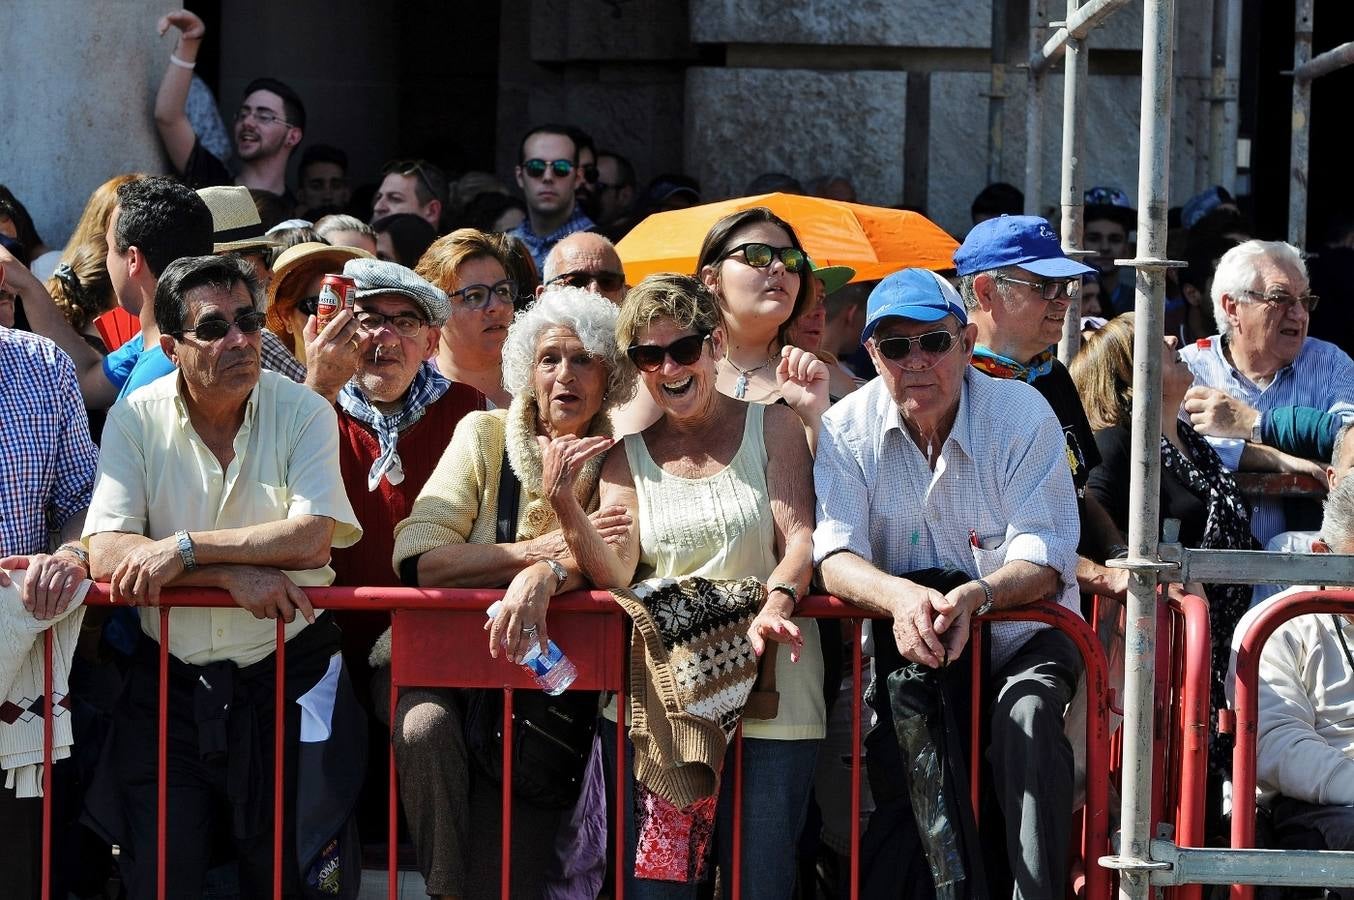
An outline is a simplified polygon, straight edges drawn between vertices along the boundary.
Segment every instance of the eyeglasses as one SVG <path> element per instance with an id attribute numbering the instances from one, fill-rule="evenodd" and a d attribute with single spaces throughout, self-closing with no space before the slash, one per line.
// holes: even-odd
<path id="1" fill-rule="evenodd" d="M 368 334 L 374 333 L 388 324 L 401 338 L 412 338 L 418 335 L 428 322 L 420 316 L 407 312 L 394 315 L 386 315 L 363 309 L 357 309 L 354 315 L 358 328 Z"/>
<path id="2" fill-rule="evenodd" d="M 1310 293 L 1298 296 L 1281 291 L 1270 293 L 1251 290 L 1243 290 L 1238 293 L 1258 298 L 1256 302 L 1263 302 L 1272 308 L 1281 308 L 1287 310 L 1296 304 L 1300 304 L 1309 312 L 1316 309 L 1320 299 L 1318 295 Z"/>
<path id="3" fill-rule="evenodd" d="M 397 174 L 406 177 L 415 176 L 433 198 L 439 198 L 440 192 L 434 187 L 429 170 L 433 168 L 432 164 L 422 159 L 392 160 L 382 170 L 383 175 Z"/>
<path id="4" fill-rule="evenodd" d="M 594 163 L 581 166 L 585 182 L 591 185 L 596 185 L 600 176 L 598 168 Z"/>
<path id="5" fill-rule="evenodd" d="M 576 165 L 573 161 L 566 159 L 558 159 L 548 162 L 538 158 L 534 158 L 524 161 L 521 165 L 522 170 L 531 178 L 538 179 L 544 176 L 548 167 L 557 178 L 567 178 L 573 171 Z"/>
<path id="6" fill-rule="evenodd" d="M 292 124 L 273 111 L 262 108 L 255 108 L 247 106 L 240 106 L 235 116 L 235 123 L 241 123 L 252 116 L 256 123 L 267 126 L 276 123 L 292 128 Z"/>
<path id="7" fill-rule="evenodd" d="M 563 284 L 571 287 L 585 289 L 595 282 L 600 290 L 604 292 L 618 291 L 624 284 L 624 276 L 620 273 L 602 270 L 597 272 L 581 271 L 563 273 L 547 281 L 547 285 Z"/>
<path id="8" fill-rule="evenodd" d="M 943 355 L 949 352 L 956 343 L 955 335 L 945 330 L 937 330 L 913 337 L 897 336 L 874 340 L 875 347 L 883 357 L 893 361 L 901 361 L 909 356 L 914 346 L 920 351 L 934 355 Z"/>
<path id="9" fill-rule="evenodd" d="M 654 372 L 663 366 L 665 356 L 670 357 L 679 366 L 690 366 L 702 356 L 704 342 L 710 338 L 710 333 L 698 333 L 678 339 L 667 345 L 639 344 L 631 345 L 626 352 L 632 363 L 642 372 Z"/>
<path id="10" fill-rule="evenodd" d="M 1036 289 L 1043 301 L 1053 301 L 1064 295 L 1071 296 L 1072 284 L 1079 284 L 1079 281 L 1067 280 L 1057 280 L 1031 281 L 1017 278 L 1007 275 L 998 273 L 995 277 L 997 281 L 1020 284 Z"/>
<path id="11" fill-rule="evenodd" d="M 473 284 L 448 294 L 449 298 L 459 298 L 464 307 L 477 310 L 487 307 L 494 298 L 505 303 L 512 304 L 517 295 L 517 286 L 515 280 L 508 278 L 491 285 L 479 284 Z"/>
<path id="12" fill-rule="evenodd" d="M 302 314 L 306 316 L 317 315 L 319 297 L 317 294 L 300 299 L 296 304 L 296 309 Z"/>
<path id="13" fill-rule="evenodd" d="M 219 341 L 227 335 L 233 326 L 243 334 L 251 334 L 259 332 L 265 323 L 265 313 L 256 310 L 242 314 L 232 322 L 221 318 L 214 318 L 203 321 L 193 328 L 186 328 L 173 333 L 172 336 L 180 340 L 187 334 L 192 334 L 199 340 L 207 342 Z"/>
<path id="14" fill-rule="evenodd" d="M 734 247 L 725 254 L 725 259 L 742 252 L 744 262 L 751 267 L 766 268 L 778 257 L 790 273 L 799 273 L 806 268 L 806 254 L 796 247 L 773 247 L 765 243 L 753 242 Z"/>

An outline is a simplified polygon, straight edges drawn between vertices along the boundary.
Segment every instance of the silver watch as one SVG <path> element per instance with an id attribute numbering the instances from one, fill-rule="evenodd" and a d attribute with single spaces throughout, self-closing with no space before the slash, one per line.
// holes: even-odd
<path id="1" fill-rule="evenodd" d="M 1263 443 L 1263 413 L 1257 411 L 1256 417 L 1250 433 L 1250 441 L 1258 444 Z"/>
<path id="2" fill-rule="evenodd" d="M 186 529 L 174 532 L 177 543 L 180 556 L 186 571 L 196 568 L 196 562 L 193 543 Z"/>
<path id="3" fill-rule="evenodd" d="M 568 573 L 564 566 L 556 560 L 547 558 L 543 560 L 557 578 L 557 589 L 564 584 L 568 577 Z"/>

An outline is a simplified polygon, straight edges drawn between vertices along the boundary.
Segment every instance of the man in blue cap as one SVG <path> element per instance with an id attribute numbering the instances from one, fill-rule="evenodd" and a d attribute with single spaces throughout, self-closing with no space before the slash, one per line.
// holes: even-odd
<path id="1" fill-rule="evenodd" d="M 1038 392 L 1015 380 L 994 380 L 969 365 L 978 335 L 956 290 L 932 272 L 911 268 L 885 278 L 870 294 L 862 340 L 881 376 L 831 407 L 823 416 L 814 470 L 818 504 L 813 553 L 827 591 L 862 608 L 892 618 L 891 627 L 874 628 L 877 684 L 907 661 L 936 669 L 961 658 L 975 611 L 1024 605 L 1047 598 L 1078 611 L 1076 498 L 1057 418 Z M 1073 752 L 1063 733 L 1063 713 L 1082 669 L 1079 655 L 1065 634 L 1034 623 L 1002 622 L 991 627 L 991 785 L 1005 822 L 1005 855 L 998 840 L 989 844 L 1015 874 L 1018 897 L 1061 897 L 1066 883 L 1073 789 Z M 876 805 L 863 847 L 865 897 L 932 896 L 932 879 L 910 803 L 905 765 L 894 737 L 888 691 L 880 690 L 873 701 L 881 723 L 867 741 L 869 769 Z M 947 693 L 962 706 L 967 665 L 963 660 L 946 671 Z"/>
<path id="2" fill-rule="evenodd" d="M 1094 270 L 1065 256 L 1048 221 L 1035 216 L 1003 216 L 975 225 L 954 255 L 965 306 L 978 335 L 972 366 L 994 377 L 1024 381 L 1043 394 L 1062 425 L 1067 460 L 1076 490 L 1083 538 L 1077 578 L 1084 593 L 1124 598 L 1127 587 L 1127 570 L 1111 570 L 1101 563 L 1120 552 L 1126 541 L 1103 507 L 1084 490 L 1090 472 L 1101 460 L 1089 422 L 1070 374 L 1054 353 L 1070 303 L 1069 289 Z"/>

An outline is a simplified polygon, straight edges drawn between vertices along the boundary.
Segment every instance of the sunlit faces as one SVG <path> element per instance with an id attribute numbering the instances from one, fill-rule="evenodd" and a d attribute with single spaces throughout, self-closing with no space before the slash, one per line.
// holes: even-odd
<path id="1" fill-rule="evenodd" d="M 706 337 L 689 328 L 681 326 L 669 319 L 659 319 L 635 336 L 634 349 L 645 347 L 666 348 L 659 363 L 650 369 L 657 351 L 638 351 L 641 358 L 640 377 L 656 402 L 665 412 L 679 416 L 698 412 L 706 408 L 716 391 L 716 361 L 723 353 L 723 334 L 721 329 Z M 697 339 L 698 352 L 692 357 L 689 345 L 692 338 Z M 685 364 L 678 360 L 691 360 Z M 631 352 L 632 359 L 637 355 Z"/>
<path id="2" fill-rule="evenodd" d="M 600 410 L 604 399 L 608 373 L 602 360 L 590 354 L 574 332 L 563 325 L 545 329 L 537 339 L 532 376 L 532 385 L 536 400 L 539 421 L 551 436 L 586 434 L 593 419 Z"/>
<path id="3" fill-rule="evenodd" d="M 257 90 L 246 97 L 237 113 L 234 125 L 234 137 L 237 154 L 241 160 L 248 161 L 268 158 L 299 142 L 300 131 L 286 121 L 285 108 L 282 98 L 271 91 Z"/>
<path id="4" fill-rule="evenodd" d="M 373 221 L 398 213 L 407 213 L 417 215 L 437 226 L 430 218 L 430 208 L 435 201 L 424 204 L 420 203 L 417 194 L 418 174 L 403 175 L 392 171 L 384 177 L 373 199 Z"/>
<path id="5" fill-rule="evenodd" d="M 513 304 L 495 296 L 481 309 L 473 309 L 454 298 L 451 303 L 451 311 L 446 323 L 442 327 L 442 339 L 451 353 L 459 358 L 464 353 L 467 359 L 501 359 L 501 352 L 513 314 Z M 468 286 L 477 284 L 492 286 L 505 280 L 508 276 L 498 260 L 487 256 L 476 256 L 464 262 L 455 273 L 452 283 L 442 286 L 449 295 Z"/>
<path id="6" fill-rule="evenodd" d="M 1225 298 L 1223 306 L 1233 326 L 1229 340 L 1250 352 L 1261 351 L 1283 365 L 1291 364 L 1303 347 L 1310 322 L 1310 313 L 1302 303 L 1276 304 L 1265 302 L 1262 295 L 1284 294 L 1294 298 L 1308 294 L 1309 283 L 1296 268 L 1283 264 L 1268 256 L 1256 257 L 1253 294 Z"/>
<path id="7" fill-rule="evenodd" d="M 1084 227 L 1083 244 L 1085 249 L 1091 251 L 1093 255 L 1084 261 L 1102 273 L 1114 271 L 1117 267 L 1113 260 L 1126 257 L 1127 239 L 1127 231 L 1121 223 L 1110 219 L 1094 219 L 1087 222 Z"/>
<path id="8" fill-rule="evenodd" d="M 1162 359 L 1163 397 L 1178 397 L 1183 399 L 1184 395 L 1193 384 L 1195 377 L 1179 352 L 1179 339 L 1172 335 L 1163 336 L 1164 347 Z"/>
<path id="9" fill-rule="evenodd" d="M 222 338 L 206 341 L 190 331 L 177 338 L 164 334 L 161 339 L 161 347 L 177 365 L 185 382 L 196 392 L 212 391 L 243 395 L 248 393 L 258 381 L 260 366 L 260 335 L 257 330 L 247 333 L 233 324 Z M 236 282 L 228 290 L 218 286 L 206 285 L 190 290 L 186 296 L 187 314 L 184 329 L 195 329 L 210 321 L 235 323 L 254 310 L 249 291 L 242 282 Z"/>
<path id="10" fill-rule="evenodd" d="M 995 277 L 998 289 L 990 310 L 999 342 L 1010 350 L 1017 362 L 1024 363 L 1060 340 L 1070 300 L 1064 290 L 1054 300 L 1044 300 L 1042 288 L 1020 282 L 1029 282 L 1040 286 L 1050 281 L 1066 284 L 1067 279 L 1048 279 L 1018 268 L 1009 274 L 1009 278 Z"/>
<path id="11" fill-rule="evenodd" d="M 523 191 L 527 206 L 532 211 L 546 217 L 557 215 L 572 208 L 576 192 L 583 179 L 581 167 L 577 165 L 577 151 L 573 142 L 566 134 L 538 133 L 531 136 L 524 144 L 524 160 L 540 159 L 549 164 L 557 160 L 566 160 L 572 164 L 567 175 L 557 174 L 553 165 L 546 165 L 539 177 L 530 176 L 519 163 L 516 174 L 517 183 Z"/>
<path id="12" fill-rule="evenodd" d="M 800 286 L 801 275 L 788 271 L 783 261 L 775 256 L 765 268 L 753 267 L 737 253 L 702 271 L 701 277 L 720 300 L 724 313 L 746 331 L 765 330 L 761 326 L 778 327 L 791 317 Z M 731 235 L 726 245 L 731 249 L 749 243 L 762 243 L 777 249 L 794 246 L 788 233 L 777 224 L 758 222 L 741 229 Z"/>
<path id="13" fill-rule="evenodd" d="M 827 312 L 825 304 L 825 290 L 821 279 L 813 278 L 813 299 L 789 328 L 787 336 L 790 344 L 811 352 L 816 352 L 821 348 L 826 328 Z"/>
<path id="14" fill-rule="evenodd" d="M 436 349 L 438 332 L 428 324 L 422 310 L 413 302 L 398 295 L 377 295 L 356 301 L 354 314 L 358 322 L 361 345 L 361 361 L 355 376 L 357 384 L 367 398 L 377 404 L 394 404 L 401 400 L 415 376 L 419 367 Z"/>
<path id="15" fill-rule="evenodd" d="M 924 432 L 935 430 L 957 406 L 965 372 L 969 364 L 976 336 L 976 326 L 961 326 L 952 315 L 938 321 L 922 322 L 899 318 L 887 318 L 877 326 L 866 347 L 887 389 L 906 420 Z M 888 359 L 880 350 L 880 344 L 898 338 L 918 338 L 939 331 L 946 331 L 953 337 L 946 349 L 931 353 L 922 348 L 931 342 L 913 341 L 906 356 L 896 361 Z"/>

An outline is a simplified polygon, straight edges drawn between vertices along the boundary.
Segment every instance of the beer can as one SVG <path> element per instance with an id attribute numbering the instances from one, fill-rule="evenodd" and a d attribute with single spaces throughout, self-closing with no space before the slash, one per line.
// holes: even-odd
<path id="1" fill-rule="evenodd" d="M 316 315 L 318 327 L 323 328 L 337 311 L 344 308 L 352 309 L 354 305 L 354 297 L 356 288 L 355 279 L 339 274 L 327 274 L 323 279 L 317 302 Z"/>

